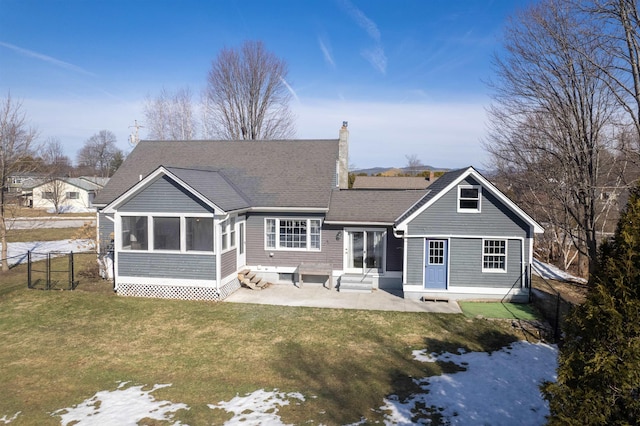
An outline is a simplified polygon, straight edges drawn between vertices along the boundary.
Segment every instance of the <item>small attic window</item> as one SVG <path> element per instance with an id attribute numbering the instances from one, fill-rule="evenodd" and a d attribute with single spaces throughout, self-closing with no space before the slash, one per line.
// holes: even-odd
<path id="1" fill-rule="evenodd" d="M 458 207 L 457 211 L 467 213 L 477 213 L 481 211 L 481 186 L 477 185 L 462 185 L 458 187 Z"/>

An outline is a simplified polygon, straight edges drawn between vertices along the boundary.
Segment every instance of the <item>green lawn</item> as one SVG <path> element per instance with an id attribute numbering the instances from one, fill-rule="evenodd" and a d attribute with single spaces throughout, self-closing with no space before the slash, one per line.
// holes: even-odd
<path id="1" fill-rule="evenodd" d="M 76 291 L 43 291 L 26 289 L 24 266 L 19 266 L 0 278 L 0 367 L 0 418 L 22 411 L 13 424 L 42 425 L 60 423 L 60 419 L 47 413 L 77 404 L 103 390 L 115 390 L 120 382 L 128 381 L 133 385 L 173 384 L 153 392 L 156 399 L 188 404 L 192 409 L 178 412 L 175 419 L 191 425 L 220 424 L 231 415 L 207 406 L 261 389 L 303 393 L 305 403 L 281 407 L 279 413 L 285 423 L 347 424 L 366 418 L 371 422 L 382 420 L 382 414 L 374 411 L 388 394 L 408 395 L 415 386 L 410 378 L 439 374 L 447 365 L 421 363 L 413 360 L 411 350 L 454 351 L 461 347 L 475 351 L 495 350 L 522 337 L 508 325 L 453 315 L 323 309 L 128 298 L 113 296 L 108 283 L 83 282 Z"/>
<path id="2" fill-rule="evenodd" d="M 464 315 L 471 318 L 475 318 L 479 317 L 497 319 L 510 319 L 533 320 L 541 319 L 539 312 L 530 304 L 505 303 L 499 302 L 458 302 Z"/>

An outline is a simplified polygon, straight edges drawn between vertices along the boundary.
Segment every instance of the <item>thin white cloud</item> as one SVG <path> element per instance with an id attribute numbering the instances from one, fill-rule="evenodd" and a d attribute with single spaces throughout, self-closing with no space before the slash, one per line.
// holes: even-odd
<path id="1" fill-rule="evenodd" d="M 288 83 L 284 78 L 280 77 L 281 81 L 292 95 L 296 101 L 297 102 L 299 102 L 299 99 L 297 94 L 295 91 Z"/>
<path id="2" fill-rule="evenodd" d="M 331 52 L 330 46 L 327 46 L 327 42 L 326 44 L 320 37 L 318 39 L 319 45 L 324 57 L 325 61 L 334 69 L 336 68 L 336 65 L 332 55 Z"/>
<path id="3" fill-rule="evenodd" d="M 365 30 L 372 39 L 377 42 L 380 42 L 381 38 L 380 32 L 375 22 L 369 18 L 359 9 L 355 6 L 348 0 L 343 0 L 342 5 L 360 27 Z"/>
<path id="4" fill-rule="evenodd" d="M 360 28 L 362 28 L 375 43 L 373 47 L 362 50 L 361 54 L 374 68 L 384 75 L 386 74 L 387 58 L 381 43 L 381 33 L 376 23 L 365 15 L 362 11 L 355 6 L 348 0 L 342 0 L 341 5 L 352 18 Z"/>
<path id="5" fill-rule="evenodd" d="M 62 68 L 72 71 L 92 76 L 96 75 L 80 67 L 75 65 L 55 58 L 47 55 L 30 50 L 19 47 L 12 44 L 0 41 L 0 46 L 4 47 L 25 56 L 37 59 Z"/>
<path id="6" fill-rule="evenodd" d="M 386 56 L 383 49 L 379 45 L 369 49 L 364 49 L 361 53 L 364 58 L 376 69 L 382 74 L 386 74 L 387 60 Z"/>

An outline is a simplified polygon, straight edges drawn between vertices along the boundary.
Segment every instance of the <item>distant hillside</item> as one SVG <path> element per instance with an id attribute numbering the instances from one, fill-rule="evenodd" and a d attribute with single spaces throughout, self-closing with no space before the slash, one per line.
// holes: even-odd
<path id="1" fill-rule="evenodd" d="M 352 170 L 351 173 L 358 174 L 365 173 L 368 175 L 373 176 L 395 170 L 399 172 L 405 174 L 409 172 L 409 168 L 405 167 L 400 168 L 390 167 L 375 167 L 372 168 Z M 428 165 L 421 166 L 421 170 L 438 171 L 446 171 L 451 169 L 435 167 Z"/>

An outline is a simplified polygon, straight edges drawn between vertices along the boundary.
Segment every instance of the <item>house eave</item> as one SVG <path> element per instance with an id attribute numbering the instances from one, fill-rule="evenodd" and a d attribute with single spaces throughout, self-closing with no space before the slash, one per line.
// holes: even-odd
<path id="1" fill-rule="evenodd" d="M 387 227 L 389 226 L 393 226 L 393 222 L 387 222 L 365 221 L 342 221 L 334 220 L 330 221 L 325 219 L 324 223 L 330 225 L 336 225 L 359 226 L 383 226 Z"/>

